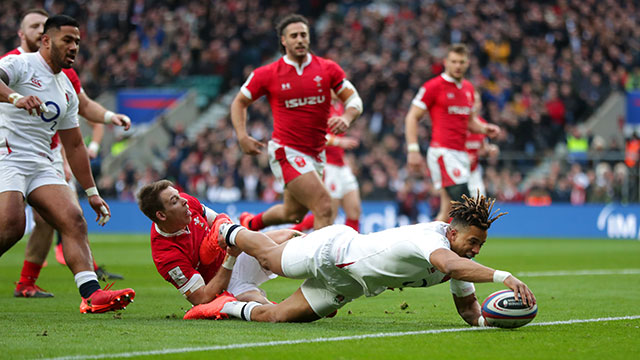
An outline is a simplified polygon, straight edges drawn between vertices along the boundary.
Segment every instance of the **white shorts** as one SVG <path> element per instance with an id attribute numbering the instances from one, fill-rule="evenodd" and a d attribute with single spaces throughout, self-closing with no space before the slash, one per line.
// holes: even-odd
<path id="1" fill-rule="evenodd" d="M 327 164 L 325 168 L 325 177 L 324 182 L 328 191 L 333 199 L 342 199 L 347 194 L 358 189 L 358 183 L 351 169 L 348 165 L 338 166 Z"/>
<path id="2" fill-rule="evenodd" d="M 486 191 L 484 183 L 482 176 L 482 169 L 479 164 L 475 170 L 471 172 L 468 183 L 469 192 L 472 198 L 478 195 L 478 191 L 480 195 L 486 196 Z"/>
<path id="3" fill-rule="evenodd" d="M 17 191 L 22 193 L 25 198 L 34 190 L 39 187 L 45 185 L 66 185 L 64 176 L 59 173 L 51 163 L 29 162 L 0 159 L 0 193 L 8 191 Z"/>
<path id="4" fill-rule="evenodd" d="M 291 239 L 283 250 L 281 262 L 283 274 L 289 278 L 302 278 L 306 279 L 300 287 L 303 295 L 315 313 L 320 317 L 324 317 L 364 294 L 362 286 L 345 271 L 335 266 L 335 255 L 338 251 L 333 247 L 336 240 L 342 237 L 349 237 L 358 236 L 356 231 L 344 225 L 332 225 L 313 232 L 308 235 Z"/>
<path id="5" fill-rule="evenodd" d="M 52 149 L 53 159 L 53 165 L 56 170 L 60 173 L 63 179 L 65 178 L 64 167 L 63 159 L 61 151 L 62 151 L 62 145 L 58 145 L 56 148 Z"/>
<path id="6" fill-rule="evenodd" d="M 429 147 L 427 154 L 427 161 L 433 184 L 435 189 L 439 189 L 449 187 L 454 185 L 468 183 L 470 172 L 470 162 L 468 154 L 464 151 L 453 150 L 447 148 Z"/>
<path id="7" fill-rule="evenodd" d="M 270 167 L 278 183 L 283 187 L 298 176 L 313 171 L 317 172 L 322 180 L 323 177 L 324 164 L 327 162 L 324 150 L 316 158 L 289 147 L 281 145 L 272 140 L 268 141 L 268 151 Z"/>
<path id="8" fill-rule="evenodd" d="M 235 296 L 249 291 L 256 290 L 264 294 L 264 291 L 258 287 L 268 280 L 276 278 L 278 276 L 261 267 L 259 263 L 255 258 L 250 256 L 245 253 L 241 253 L 237 258 L 236 262 L 234 265 L 233 269 L 227 290 Z"/>

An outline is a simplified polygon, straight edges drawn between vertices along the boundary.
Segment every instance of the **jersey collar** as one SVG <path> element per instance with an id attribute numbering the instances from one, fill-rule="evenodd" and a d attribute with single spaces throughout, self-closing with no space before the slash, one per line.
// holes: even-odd
<path id="1" fill-rule="evenodd" d="M 190 232 L 187 226 L 185 228 L 173 233 L 167 233 L 161 230 L 156 223 L 154 223 L 155 229 L 161 236 L 168 237 L 176 237 L 185 234 L 189 234 Z"/>
<path id="2" fill-rule="evenodd" d="M 454 83 L 458 89 L 461 89 L 462 87 L 462 81 L 459 82 L 454 79 L 454 78 L 443 72 L 441 75 L 442 78 L 446 81 L 452 83 Z"/>
<path id="3" fill-rule="evenodd" d="M 302 75 L 305 67 L 309 65 L 312 61 L 312 57 L 310 53 L 308 53 L 306 59 L 302 64 L 301 66 L 298 66 L 298 63 L 290 60 L 285 54 L 283 57 L 284 62 L 289 65 L 293 66 L 295 68 L 298 75 Z"/>
<path id="4" fill-rule="evenodd" d="M 39 51 L 35 53 L 37 54 L 36 56 L 38 57 L 42 64 L 51 74 L 56 75 L 50 67 L 49 65 L 40 53 Z"/>
<path id="5" fill-rule="evenodd" d="M 17 49 L 20 54 L 24 54 L 25 52 L 25 51 L 20 45 Z"/>

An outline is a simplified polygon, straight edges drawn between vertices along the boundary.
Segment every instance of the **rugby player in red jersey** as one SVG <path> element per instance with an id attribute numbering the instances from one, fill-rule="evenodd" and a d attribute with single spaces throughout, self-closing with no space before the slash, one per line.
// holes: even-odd
<path id="1" fill-rule="evenodd" d="M 345 155 L 344 151 L 352 149 L 358 146 L 359 142 L 356 138 L 348 137 L 343 134 L 335 135 L 328 131 L 326 136 L 327 140 L 326 153 L 326 162 L 324 183 L 332 199 L 332 211 L 334 221 L 337 214 L 338 207 L 342 206 L 346 218 L 344 224 L 359 232 L 359 220 L 361 213 L 361 202 L 357 180 L 350 167 L 345 160 Z M 300 231 L 305 231 L 313 228 L 314 218 L 313 214 L 309 214 L 298 224 L 291 228 Z M 334 93 L 332 91 L 332 103 L 330 116 L 340 116 L 344 111 L 344 105 L 334 97 Z"/>
<path id="2" fill-rule="evenodd" d="M 52 244 L 54 231 L 53 227 L 49 224 L 34 210 L 33 213 L 35 225 L 31 233 L 25 251 L 25 258 L 20 278 L 16 285 L 14 297 L 52 297 L 53 294 L 42 289 L 35 284 Z M 104 129 L 102 124 L 109 123 L 129 129 L 131 122 L 127 115 L 113 113 L 88 97 L 82 88 L 79 77 L 73 68 L 63 68 L 62 71 L 70 80 L 79 99 L 79 114 L 89 121 L 93 128 L 92 139 L 87 151 L 90 158 L 95 158 L 98 154 L 100 142 L 102 138 Z M 19 55 L 25 53 L 32 53 L 39 50 L 41 43 L 41 38 L 48 13 L 43 9 L 35 8 L 26 11 L 23 15 L 18 34 L 20 41 L 19 47 L 5 54 L 0 58 L 10 55 Z M 55 167 L 64 175 L 68 182 L 71 177 L 71 171 L 67 163 L 59 137 L 56 133 L 52 139 L 51 144 Z M 102 277 L 121 279 L 120 275 L 108 273 L 94 262 L 94 269 L 102 279 Z M 62 253 L 62 243 L 56 247 L 56 257 L 58 261 L 64 264 L 64 257 Z"/>
<path id="3" fill-rule="evenodd" d="M 137 195 L 139 208 L 153 223 L 150 230 L 152 258 L 160 275 L 178 289 L 186 299 L 194 305 L 207 303 L 226 290 L 236 297 L 264 304 L 270 303 L 262 290 L 257 286 L 277 276 L 262 268 L 255 258 L 243 253 L 237 249 L 231 248 L 228 253 L 217 245 L 216 241 L 208 241 L 209 247 L 204 246 L 205 240 L 211 233 L 217 233 L 218 228 L 210 228 L 215 221 L 219 224 L 232 222 L 225 214 L 219 214 L 202 204 L 196 198 L 184 193 L 180 193 L 169 180 L 161 180 L 144 186 Z M 276 230 L 268 233 L 279 242 L 286 240 L 281 235 L 291 236 L 291 231 Z"/>
<path id="4" fill-rule="evenodd" d="M 241 223 L 253 230 L 258 230 L 270 225 L 300 222 L 309 209 L 314 215 L 314 228 L 321 228 L 332 223 L 331 198 L 322 181 L 322 173 L 325 160 L 325 137 L 327 129 L 336 134 L 345 132 L 351 123 L 362 113 L 363 105 L 355 87 L 347 80 L 344 71 L 335 62 L 311 54 L 309 50 L 309 31 L 307 18 L 294 14 L 285 17 L 276 27 L 284 56 L 275 62 L 261 67 L 252 72 L 231 105 L 231 117 L 242 152 L 251 155 L 260 154 L 266 145 L 247 134 L 247 108 L 261 96 L 266 95 L 273 114 L 273 134 L 267 146 L 271 169 L 277 181 L 284 185 L 284 202 L 254 216 L 244 212 L 241 216 Z M 329 117 L 332 89 L 345 106 L 344 115 Z"/>
<path id="5" fill-rule="evenodd" d="M 500 128 L 492 124 L 481 124 L 473 110 L 474 98 L 474 86 L 463 77 L 469 66 L 469 51 L 464 44 L 455 44 L 449 47 L 444 64 L 445 68 L 444 73 L 424 83 L 417 93 L 405 118 L 405 136 L 408 146 L 407 165 L 411 171 L 421 171 L 424 163 L 418 143 L 417 132 L 418 123 L 425 113 L 429 112 L 432 128 L 431 139 L 427 155 L 427 163 L 434 186 L 440 193 L 440 211 L 434 220 L 449 221 L 450 204 L 451 200 L 458 201 L 464 193 L 468 195 L 468 183 L 470 172 L 469 157 L 465 150 L 466 130 L 494 137 L 500 133 Z"/>

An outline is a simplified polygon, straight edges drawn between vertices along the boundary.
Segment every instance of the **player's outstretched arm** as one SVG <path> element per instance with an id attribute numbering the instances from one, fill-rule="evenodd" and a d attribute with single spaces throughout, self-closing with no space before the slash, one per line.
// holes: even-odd
<path id="1" fill-rule="evenodd" d="M 429 262 L 439 270 L 455 279 L 460 280 L 477 283 L 484 282 L 493 282 L 502 283 L 513 291 L 517 299 L 521 297 L 524 303 L 532 306 L 536 301 L 534 296 L 530 289 L 522 282 L 509 273 L 504 271 L 495 270 L 475 262 L 469 259 L 461 257 L 452 251 L 444 248 L 440 248 L 432 252 L 430 256 Z"/>
<path id="2" fill-rule="evenodd" d="M 94 124 L 102 126 L 102 124 L 113 124 L 117 126 L 122 126 L 125 130 L 129 130 L 131 123 L 129 117 L 123 114 L 117 114 L 105 108 L 100 104 L 88 97 L 84 91 L 81 91 L 78 95 L 79 104 L 78 113 L 90 122 Z M 93 140 L 100 141 L 101 137 L 97 140 L 94 136 Z"/>
<path id="3" fill-rule="evenodd" d="M 96 221 L 101 225 L 106 224 L 111 216 L 108 204 L 99 196 L 92 173 L 91 172 L 87 150 L 84 144 L 79 127 L 67 129 L 58 131 L 59 136 L 64 148 L 69 164 L 74 175 L 87 194 L 89 203 L 97 215 Z"/>
<path id="4" fill-rule="evenodd" d="M 230 107 L 230 114 L 232 123 L 240 146 L 243 152 L 250 155 L 257 155 L 262 153 L 261 148 L 265 147 L 266 145 L 250 136 L 247 132 L 246 126 L 247 114 L 247 110 L 253 101 L 240 92 L 238 92 Z"/>

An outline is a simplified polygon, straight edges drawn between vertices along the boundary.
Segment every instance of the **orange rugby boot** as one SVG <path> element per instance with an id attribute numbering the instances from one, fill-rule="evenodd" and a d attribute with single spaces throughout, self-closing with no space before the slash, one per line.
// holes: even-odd
<path id="1" fill-rule="evenodd" d="M 221 249 L 218 241 L 220 226 L 225 223 L 232 223 L 231 219 L 225 214 L 221 213 L 216 216 L 213 223 L 212 227 L 207 236 L 203 241 L 200 247 L 199 251 L 200 261 L 205 265 L 211 264 L 217 257 Z"/>
<path id="2" fill-rule="evenodd" d="M 208 303 L 202 304 L 197 305 L 193 307 L 185 314 L 184 318 L 185 320 L 204 319 L 209 319 L 216 320 L 227 319 L 230 317 L 226 314 L 220 312 L 226 303 L 232 302 L 237 300 L 233 295 L 226 291 L 225 291 L 219 295 L 212 301 Z"/>
<path id="3" fill-rule="evenodd" d="M 16 282 L 16 287 L 14 291 L 14 297 L 37 298 L 42 298 L 55 297 L 52 293 L 46 291 L 38 286 L 34 284 L 29 285 Z"/>
<path id="4" fill-rule="evenodd" d="M 121 290 L 110 290 L 113 283 L 108 286 L 95 292 L 88 298 L 83 298 L 80 305 L 80 313 L 102 313 L 110 311 L 124 310 L 128 304 L 134 301 L 135 296 L 135 292 L 133 289 L 129 288 Z"/>

